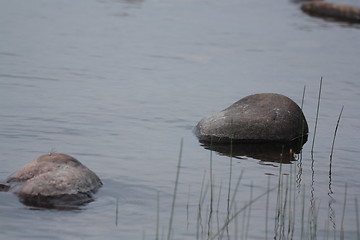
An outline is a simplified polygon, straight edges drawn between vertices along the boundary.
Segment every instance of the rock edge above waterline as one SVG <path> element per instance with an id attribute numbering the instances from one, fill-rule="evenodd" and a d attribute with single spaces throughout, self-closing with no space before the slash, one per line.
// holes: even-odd
<path id="1" fill-rule="evenodd" d="M 328 18 L 332 18 L 335 20 L 344 21 L 352 23 L 360 23 L 360 9 L 352 6 L 349 6 L 340 4 L 336 4 L 323 1 L 309 1 L 311 2 L 306 2 L 301 5 L 302 10 L 310 15 L 320 17 Z"/>
<path id="2" fill-rule="evenodd" d="M 298 105 L 292 100 L 284 95 L 273 93 L 262 93 L 251 95 L 243 98 L 225 109 L 202 119 L 197 125 L 194 130 L 195 135 L 197 136 L 200 142 L 225 143 L 234 142 L 246 143 L 269 142 L 289 142 L 306 136 L 308 132 L 308 126 L 304 114 Z"/>

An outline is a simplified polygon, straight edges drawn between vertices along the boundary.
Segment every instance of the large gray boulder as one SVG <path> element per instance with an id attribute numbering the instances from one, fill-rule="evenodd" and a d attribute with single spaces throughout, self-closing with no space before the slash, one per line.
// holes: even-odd
<path id="1" fill-rule="evenodd" d="M 16 172 L 11 175 L 7 180 L 7 190 L 13 192 L 20 197 L 20 199 L 24 204 L 28 205 L 44 207 L 56 208 L 76 206 L 92 201 L 92 195 L 96 190 L 102 186 L 102 182 L 97 175 L 74 158 L 68 155 L 60 153 L 51 153 L 39 157 L 26 165 Z"/>
<path id="2" fill-rule="evenodd" d="M 271 142 L 290 142 L 308 135 L 308 125 L 300 107 L 293 101 L 289 98 L 283 95 L 271 93 L 263 93 L 248 96 L 236 102 L 227 108 L 221 111 L 202 119 L 197 125 L 194 131 L 200 142 L 217 143 L 239 142 L 244 143 Z"/>

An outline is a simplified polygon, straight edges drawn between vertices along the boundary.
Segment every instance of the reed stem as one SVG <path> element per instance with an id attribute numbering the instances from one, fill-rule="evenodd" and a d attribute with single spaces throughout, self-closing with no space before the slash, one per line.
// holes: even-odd
<path id="1" fill-rule="evenodd" d="M 344 107 L 345 106 L 342 106 L 338 119 L 336 125 L 333 138 L 331 150 L 330 159 L 330 167 L 332 163 L 332 161 L 333 153 L 335 141 L 338 128 L 339 124 L 342 114 Z M 331 172 L 331 166 L 330 168 L 330 174 Z"/>
<path id="2" fill-rule="evenodd" d="M 154 239 L 159 240 L 159 229 L 160 213 L 160 195 L 158 190 L 157 193 L 157 208 L 156 223 L 156 238 Z"/>
<path id="3" fill-rule="evenodd" d="M 301 221 L 301 231 L 300 240 L 304 239 L 304 234 L 305 230 L 304 228 L 305 208 L 305 185 L 303 188 L 302 203 Z"/>
<path id="4" fill-rule="evenodd" d="M 265 239 L 268 239 L 268 217 L 269 203 L 269 199 L 270 191 L 269 193 L 270 185 L 270 176 L 268 176 L 267 188 L 266 205 L 265 223 Z"/>
<path id="5" fill-rule="evenodd" d="M 180 170 L 182 155 L 183 143 L 183 139 L 181 139 L 179 155 L 178 160 L 177 170 L 176 175 L 174 191 L 173 196 L 171 211 L 169 222 L 168 234 L 167 239 L 170 240 L 172 229 L 173 218 L 175 205 L 176 200 L 176 196 L 179 179 Z"/>
<path id="6" fill-rule="evenodd" d="M 245 232 L 245 239 L 248 239 L 248 233 L 250 225 L 251 208 L 252 205 L 250 203 L 248 210 L 247 222 Z M 252 202 L 253 194 L 253 183 L 251 183 L 250 190 L 250 198 L 249 202 Z"/>
<path id="7" fill-rule="evenodd" d="M 217 206 L 217 211 L 216 209 L 217 217 L 217 230 L 218 232 L 220 227 L 219 218 L 219 211 L 220 203 L 222 188 L 222 183 L 221 181 L 220 185 L 218 197 Z"/>
<path id="8" fill-rule="evenodd" d="M 322 83 L 323 78 L 321 76 L 320 83 L 318 98 L 318 101 L 316 115 L 314 131 L 313 139 L 312 143 L 311 154 L 313 160 L 313 152 L 314 148 L 315 140 L 316 133 L 318 120 L 320 104 L 321 95 Z"/>
<path id="9" fill-rule="evenodd" d="M 213 199 L 214 195 L 213 190 L 214 190 L 213 175 L 212 165 L 213 157 L 212 150 L 210 152 L 210 187 L 210 207 L 209 211 L 208 226 L 208 238 L 209 238 L 211 234 L 212 224 L 213 205 Z M 211 145 L 210 149 L 212 149 L 212 143 L 213 145 L 212 138 L 211 141 Z"/>
<path id="10" fill-rule="evenodd" d="M 347 192 L 347 184 L 345 184 L 344 200 L 343 208 L 343 212 L 341 222 L 340 238 L 340 240 L 344 240 L 344 224 L 345 210 L 346 206 Z"/>
<path id="11" fill-rule="evenodd" d="M 357 240 L 360 240 L 360 230 L 359 217 L 358 202 L 356 196 L 355 198 L 355 212 L 356 216 L 357 232 Z"/>
<path id="12" fill-rule="evenodd" d="M 118 224 L 118 205 L 119 199 L 117 196 L 116 200 L 116 204 L 115 219 L 115 226 L 119 225 Z"/>

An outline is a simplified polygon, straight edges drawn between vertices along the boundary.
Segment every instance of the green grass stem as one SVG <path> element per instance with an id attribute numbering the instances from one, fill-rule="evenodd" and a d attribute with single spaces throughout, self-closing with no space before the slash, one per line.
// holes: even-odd
<path id="1" fill-rule="evenodd" d="M 118 224 L 118 207 L 119 203 L 118 205 L 119 201 L 119 199 L 117 196 L 116 200 L 116 204 L 115 217 L 115 226 L 119 225 Z"/>
<path id="2" fill-rule="evenodd" d="M 303 110 L 303 106 L 305 97 L 306 85 L 304 85 L 302 98 L 301 105 L 301 110 Z"/>
<path id="3" fill-rule="evenodd" d="M 160 194 L 158 190 L 157 193 L 157 206 L 156 204 L 157 208 L 156 221 L 156 238 L 154 239 L 159 240 L 159 231 L 160 223 L 159 225 L 160 219 Z"/>
<path id="4" fill-rule="evenodd" d="M 280 233 L 281 223 L 282 206 L 283 202 L 282 200 L 283 194 L 283 175 L 282 171 L 283 163 L 282 165 L 283 159 L 283 149 L 282 151 L 279 166 L 279 172 L 278 181 L 277 188 L 278 186 L 277 193 L 276 210 L 275 223 L 274 228 L 275 234 L 275 238 L 277 238 L 279 233 Z"/>
<path id="5" fill-rule="evenodd" d="M 167 239 L 170 240 L 172 232 L 172 226 L 174 213 L 176 198 L 177 191 L 179 179 L 180 170 L 182 157 L 183 143 L 183 139 L 181 139 L 179 155 L 178 160 L 177 170 L 176 175 L 174 191 L 173 196 L 171 211 L 169 222 L 169 225 Z"/>
<path id="6" fill-rule="evenodd" d="M 294 166 L 294 171 L 293 176 L 294 174 L 293 185 L 293 203 L 292 220 L 292 226 L 291 232 L 290 239 L 293 239 L 295 228 L 296 211 L 296 191 L 295 191 L 297 184 L 296 185 L 297 175 L 296 170 L 296 166 L 294 163 L 293 168 Z"/>
<path id="7" fill-rule="evenodd" d="M 238 239 L 238 226 L 237 228 L 238 224 L 238 217 L 236 217 L 234 221 L 234 226 L 235 224 L 234 231 L 234 239 Z M 234 208 L 236 213 L 237 210 L 237 206 L 235 202 L 235 204 Z"/>
<path id="8" fill-rule="evenodd" d="M 217 230 L 219 231 L 220 226 L 219 215 L 219 210 L 221 197 L 222 187 L 222 183 L 221 181 L 220 185 L 218 197 L 217 206 L 216 214 L 217 216 Z"/>
<path id="9" fill-rule="evenodd" d="M 304 227 L 305 219 L 304 220 L 305 216 L 305 185 L 303 188 L 302 203 L 301 221 L 301 229 L 300 240 L 304 239 L 305 231 Z"/>
<path id="10" fill-rule="evenodd" d="M 270 190 L 269 192 L 270 186 L 270 176 L 268 176 L 267 187 L 266 204 L 265 221 L 265 239 L 268 239 L 268 224 L 269 208 L 269 204 Z"/>
<path id="11" fill-rule="evenodd" d="M 322 82 L 323 78 L 321 77 L 320 81 L 320 85 L 319 89 L 318 98 L 317 108 L 316 115 L 314 131 L 313 139 L 312 143 L 311 152 L 312 159 L 313 159 L 313 155 L 315 140 L 316 132 L 317 128 L 318 120 L 320 105 L 321 94 L 322 86 Z"/>
<path id="12" fill-rule="evenodd" d="M 360 240 L 360 228 L 359 219 L 359 215 L 358 202 L 356 196 L 355 199 L 355 211 L 356 219 L 357 235 L 357 240 Z"/>
<path id="13" fill-rule="evenodd" d="M 238 178 L 236 186 L 233 192 L 233 194 L 230 205 L 230 209 L 229 209 L 230 211 L 230 213 L 235 202 L 235 200 L 238 190 L 241 181 L 243 176 L 244 171 L 243 168 Z"/>
<path id="14" fill-rule="evenodd" d="M 331 150 L 330 159 L 330 166 L 331 166 L 333 155 L 333 153 L 335 142 L 337 132 L 340 121 L 344 107 L 345 106 L 342 106 L 338 119 L 336 125 L 333 138 Z M 331 171 L 331 168 L 330 169 Z"/>
<path id="15" fill-rule="evenodd" d="M 233 160 L 232 156 L 233 152 L 233 143 L 231 138 L 230 147 L 230 158 L 229 175 L 228 191 L 227 198 L 227 203 L 228 217 L 230 213 L 230 198 L 231 190 L 232 174 L 232 164 Z"/>
<path id="16" fill-rule="evenodd" d="M 293 172 L 293 168 L 291 164 L 290 169 L 290 175 L 288 176 L 289 180 L 289 196 L 288 213 L 288 224 L 287 235 L 287 239 L 290 239 L 290 235 L 292 230 L 293 213 L 292 209 L 293 205 L 293 201 L 292 197 L 293 197 L 292 193 L 294 192 L 292 186 L 293 188 L 292 180 Z"/>
<path id="17" fill-rule="evenodd" d="M 196 239 L 200 239 L 200 228 L 203 229 L 202 222 L 202 208 L 205 198 L 208 186 L 208 183 L 205 188 L 204 190 L 205 179 L 206 171 L 204 171 L 201 187 L 199 200 L 198 205 L 197 223 L 196 225 L 197 227 Z M 201 232 L 203 232 L 202 230 Z"/>
<path id="18" fill-rule="evenodd" d="M 344 199 L 343 207 L 343 211 L 341 221 L 340 239 L 340 240 L 344 240 L 344 225 L 345 211 L 346 207 L 347 193 L 347 184 L 345 184 Z"/>
<path id="19" fill-rule="evenodd" d="M 235 203 L 236 203 L 235 200 L 238 190 L 241 181 L 243 176 L 244 170 L 242 170 L 239 176 L 234 190 L 233 193 L 231 201 L 227 208 L 227 218 L 231 217 L 230 216 L 231 211 L 232 213 L 232 209 Z M 229 199 L 230 195 L 228 192 L 228 197 Z M 221 240 L 221 237 L 220 238 Z"/>
<path id="20" fill-rule="evenodd" d="M 187 203 L 186 207 L 187 223 L 187 231 L 188 229 L 190 224 L 189 220 L 189 216 L 190 200 L 191 186 L 189 183 L 188 194 Z"/>
<path id="21" fill-rule="evenodd" d="M 241 235 L 241 239 L 246 239 L 245 236 L 246 220 L 247 213 L 247 209 L 244 209 L 244 211 L 242 219 Z M 247 204 L 247 202 L 244 203 Z"/>
<path id="22" fill-rule="evenodd" d="M 251 203 L 248 208 L 247 218 L 245 232 L 245 238 L 243 239 L 248 239 L 248 233 L 250 225 L 251 208 L 252 205 Z M 249 202 L 252 202 L 253 194 L 253 183 L 251 183 L 250 190 L 250 197 Z"/>
<path id="23" fill-rule="evenodd" d="M 209 174 L 210 180 L 210 203 L 208 219 L 208 238 L 211 234 L 212 224 L 213 206 L 213 199 L 214 195 L 213 190 L 214 192 L 213 174 L 213 165 L 212 167 L 213 161 L 213 151 L 210 151 L 210 170 Z M 211 145 L 210 150 L 212 146 L 212 142 L 211 140 Z"/>

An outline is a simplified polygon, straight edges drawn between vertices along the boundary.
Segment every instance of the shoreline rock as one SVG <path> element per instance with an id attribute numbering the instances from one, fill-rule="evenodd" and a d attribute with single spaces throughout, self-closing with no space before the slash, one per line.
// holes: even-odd
<path id="1" fill-rule="evenodd" d="M 330 3 L 323 1 L 309 1 L 311 2 L 306 2 L 301 5 L 301 9 L 305 12 L 312 16 L 330 18 L 332 18 L 336 20 L 344 21 L 352 23 L 360 23 L 360 9 L 355 7 L 344 5 Z"/>
<path id="2" fill-rule="evenodd" d="M 25 205 L 50 208 L 63 208 L 81 205 L 93 201 L 92 194 L 96 192 L 103 184 L 97 175 L 74 158 L 68 155 L 60 153 L 50 153 L 52 154 L 43 155 L 29 163 L 14 173 L 7 179 L 8 191 L 15 193 Z"/>
<path id="3" fill-rule="evenodd" d="M 290 142 L 307 135 L 308 131 L 308 126 L 305 118 L 299 106 L 289 98 L 283 95 L 272 93 L 263 93 L 261 94 L 254 94 L 241 99 L 225 109 L 202 119 L 197 125 L 194 130 L 195 135 L 197 136 L 200 142 L 219 144 L 220 143 L 249 143 L 272 142 Z"/>

